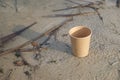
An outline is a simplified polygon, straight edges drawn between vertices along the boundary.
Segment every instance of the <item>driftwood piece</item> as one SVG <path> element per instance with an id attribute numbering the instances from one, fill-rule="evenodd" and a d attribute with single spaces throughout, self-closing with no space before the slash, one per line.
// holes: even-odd
<path id="1" fill-rule="evenodd" d="M 71 17 L 80 15 L 80 16 L 92 14 L 96 14 L 96 12 L 85 12 L 83 13 L 79 12 L 81 13 L 69 14 L 57 14 L 45 16 L 42 17 Z"/>
<path id="2" fill-rule="evenodd" d="M 26 27 L 20 30 L 8 35 L 1 38 L 0 37 L 0 42 L 3 44 L 7 42 L 18 35 L 19 35 L 23 32 L 37 23 L 38 22 L 35 22 Z"/>
<path id="3" fill-rule="evenodd" d="M 35 50 L 32 48 L 22 48 L 24 49 L 20 49 L 17 51 L 24 52 L 33 52 Z M 40 48 L 38 49 L 40 50 L 47 50 L 47 48 L 42 47 Z"/>
<path id="4" fill-rule="evenodd" d="M 35 38 L 26 42 L 21 45 L 15 47 L 7 50 L 1 53 L 0 56 L 4 55 L 5 54 L 13 52 L 20 49 L 21 48 L 25 46 L 30 44 L 30 43 L 39 39 L 42 38 L 42 37 L 50 34 L 54 31 L 60 28 L 65 24 L 70 21 L 71 21 L 71 18 L 68 19 L 64 21 L 58 25 L 48 30 L 42 34 Z"/>

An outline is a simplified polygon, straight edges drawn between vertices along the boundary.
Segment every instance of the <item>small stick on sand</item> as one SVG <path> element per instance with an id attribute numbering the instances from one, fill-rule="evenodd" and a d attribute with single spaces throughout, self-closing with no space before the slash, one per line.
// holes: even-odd
<path id="1" fill-rule="evenodd" d="M 79 16 L 80 14 L 80 16 L 92 14 L 96 14 L 96 12 L 85 12 L 83 13 L 79 12 L 81 13 L 69 14 L 57 14 L 45 16 L 42 17 L 68 17 Z"/>
<path id="2" fill-rule="evenodd" d="M 89 3 L 85 5 L 78 3 L 78 5 L 76 6 L 74 6 L 66 8 L 55 10 L 53 10 L 53 12 L 66 10 L 78 8 L 83 8 L 92 6 L 104 4 L 102 2 L 92 3 L 94 2 L 89 2 Z"/>
<path id="3" fill-rule="evenodd" d="M 100 13 L 99 14 L 98 8 L 92 7 L 90 5 L 90 8 L 94 10 L 97 14 L 100 20 L 103 22 L 103 18 Z"/>
<path id="4" fill-rule="evenodd" d="M 84 2 L 90 2 L 86 5 L 83 5 L 79 3 L 77 3 L 71 0 L 65 0 L 70 2 L 76 4 L 78 4 L 78 6 L 71 7 L 63 9 L 55 10 L 53 11 L 58 11 L 71 9 L 78 8 L 85 8 L 85 7 L 93 9 L 97 14 L 101 21 L 103 22 L 103 19 L 98 10 L 100 8 L 95 8 L 95 5 L 100 5 L 104 3 L 102 1 L 98 1 L 94 2 L 86 1 Z M 119 4 L 120 3 L 119 0 L 117 0 L 117 4 Z M 84 1 L 85 0 L 83 0 L 83 1 Z"/>
<path id="5" fill-rule="evenodd" d="M 81 4 L 76 2 L 75 2 L 71 0 L 65 0 L 71 3 L 73 3 L 79 5 Z"/>
<path id="6" fill-rule="evenodd" d="M 35 50 L 32 48 L 26 48 L 22 49 L 19 49 L 20 52 L 33 52 Z M 40 50 L 47 50 L 47 48 L 45 48 L 41 47 L 41 48 L 38 49 Z"/>
<path id="7" fill-rule="evenodd" d="M 20 30 L 8 35 L 1 38 L 0 37 L 0 42 L 3 44 L 7 42 L 13 38 L 14 38 L 19 35 L 23 32 L 37 23 L 38 22 L 35 22 L 26 27 Z"/>

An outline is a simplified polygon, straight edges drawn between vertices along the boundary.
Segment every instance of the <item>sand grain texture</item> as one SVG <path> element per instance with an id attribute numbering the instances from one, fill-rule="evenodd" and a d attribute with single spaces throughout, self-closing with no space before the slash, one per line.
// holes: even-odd
<path id="1" fill-rule="evenodd" d="M 57 41 L 54 40 L 54 36 L 49 42 L 48 49 L 41 52 L 42 57 L 40 60 L 41 62 L 38 69 L 34 72 L 30 72 L 32 77 L 32 80 L 119 80 L 120 78 L 120 25 L 120 8 L 117 8 L 113 6 L 104 6 L 104 9 L 99 9 L 100 13 L 103 18 L 103 22 L 101 21 L 97 15 L 79 16 L 77 16 L 73 17 L 73 21 L 70 22 L 64 25 L 64 27 L 59 30 L 57 34 Z M 60 23 L 61 22 L 67 18 L 43 18 L 42 16 L 53 14 L 56 13 L 51 11 L 53 10 L 60 9 L 69 6 L 77 5 L 68 2 L 64 0 L 51 0 L 53 1 L 45 0 L 18 0 L 18 12 L 16 12 L 13 4 L 13 0 L 7 0 L 7 3 L 10 5 L 5 8 L 0 6 L 0 31 L 3 35 L 3 36 L 13 32 L 23 27 L 23 25 L 25 26 L 32 23 L 32 22 L 37 21 L 38 23 L 34 26 L 11 41 L 4 46 L 5 49 L 11 48 L 21 44 L 33 38 L 51 28 L 55 25 Z M 88 56 L 84 58 L 78 58 L 73 56 L 71 52 L 71 45 L 69 35 L 67 35 L 63 37 L 64 34 L 68 34 L 68 32 L 73 26 L 83 25 L 88 27 L 92 29 L 92 37 L 91 42 L 90 51 Z M 17 60 L 20 58 L 16 58 L 12 52 L 11 54 L 5 55 L 1 57 L 0 58 L 0 68 L 3 68 L 4 72 L 5 73 L 0 73 L 0 79 L 2 79 L 6 74 L 6 73 L 9 69 L 13 69 L 13 72 L 11 76 L 10 75 L 10 80 L 26 80 L 29 78 L 23 73 L 26 71 L 30 71 L 29 67 L 25 66 L 18 67 L 13 65 L 13 61 Z M 78 12 L 78 9 L 72 9 L 72 10 L 56 12 L 57 13 L 74 13 Z M 25 56 L 31 58 L 31 54 L 30 56 L 28 52 Z M 77 3 L 80 0 L 76 0 Z"/>

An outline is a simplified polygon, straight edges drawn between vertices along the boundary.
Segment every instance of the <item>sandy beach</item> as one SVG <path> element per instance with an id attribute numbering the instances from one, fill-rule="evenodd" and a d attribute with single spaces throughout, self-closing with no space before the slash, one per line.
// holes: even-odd
<path id="1" fill-rule="evenodd" d="M 72 21 L 68 22 L 61 28 L 57 31 L 56 38 L 56 40 L 54 35 L 48 42 L 48 43 L 49 44 L 44 46 L 48 48 L 46 49 L 41 51 L 41 56 L 39 60 L 34 60 L 33 57 L 34 52 L 23 52 L 22 54 L 29 63 L 34 66 L 34 65 L 38 65 L 37 68 L 30 67 L 26 65 L 20 66 L 16 66 L 13 62 L 17 60 L 21 60 L 20 56 L 19 58 L 16 57 L 14 52 L 12 53 L 7 54 L 0 57 L 0 80 L 119 80 L 120 78 L 120 9 L 113 5 L 108 6 L 105 4 L 103 4 L 102 8 L 99 9 L 99 12 L 103 19 L 103 21 L 99 18 L 97 14 L 93 14 L 82 16 L 83 15 L 74 16 Z M 27 26 L 36 21 L 38 23 L 24 32 L 20 35 L 11 40 L 2 47 L 1 49 L 6 50 L 6 49 L 13 48 L 24 43 L 25 42 L 32 39 L 48 30 L 54 26 L 60 24 L 60 23 L 69 18 L 63 17 L 51 17 L 53 18 L 46 17 L 42 17 L 44 16 L 58 14 L 68 14 L 89 11 L 94 11 L 91 9 L 73 9 L 54 12 L 52 11 L 55 10 L 77 5 L 66 0 L 51 0 L 53 1 L 47 0 L 19 0 L 17 3 L 17 12 L 14 4 L 15 4 L 14 0 L 6 0 L 7 1 L 3 4 L 7 7 L 4 7 L 0 5 L 0 33 L 1 37 L 7 35 Z M 92 37 L 91 39 L 89 55 L 87 57 L 81 58 L 80 58 L 73 56 L 71 49 L 71 45 L 70 38 L 68 34 L 69 30 L 76 26 L 85 26 L 91 29 L 92 31 Z M 41 43 L 45 38 L 44 36 L 43 38 L 37 41 L 37 42 Z M 80 0 L 71 0 L 79 3 Z M 31 47 L 33 46 L 29 45 L 25 48 Z M 94 2 L 96 0 L 90 0 Z M 9 79 L 6 78 L 8 77 Z"/>

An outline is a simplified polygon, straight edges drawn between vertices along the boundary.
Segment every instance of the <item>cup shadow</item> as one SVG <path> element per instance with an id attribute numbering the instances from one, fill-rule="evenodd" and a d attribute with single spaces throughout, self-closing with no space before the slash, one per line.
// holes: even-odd
<path id="1" fill-rule="evenodd" d="M 53 49 L 64 52 L 70 55 L 72 55 L 71 45 L 67 43 L 61 41 L 55 40 L 52 36 L 51 39 L 47 42 L 48 44 L 48 48 Z M 34 30 L 28 29 L 27 30 L 23 32 L 23 33 L 18 36 L 20 36 L 28 40 L 30 40 L 40 35 L 42 33 L 35 32 Z M 14 27 L 13 32 L 15 32 L 25 27 L 24 25 L 18 25 Z M 42 43 L 46 38 L 47 40 L 47 37 L 43 37 L 37 41 L 40 43 Z"/>

